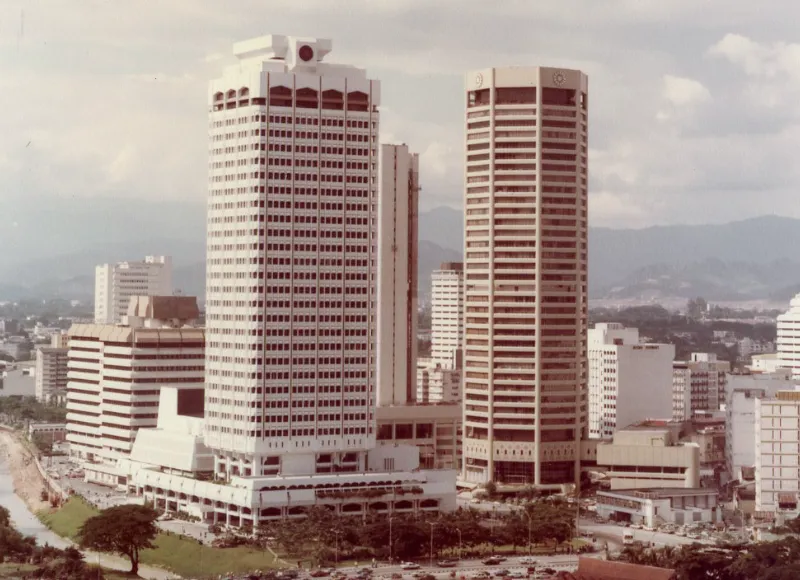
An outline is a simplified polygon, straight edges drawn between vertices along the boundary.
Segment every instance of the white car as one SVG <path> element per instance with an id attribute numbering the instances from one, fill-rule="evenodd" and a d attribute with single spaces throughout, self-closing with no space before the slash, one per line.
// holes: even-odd
<path id="1" fill-rule="evenodd" d="M 527 557 L 523 557 L 525 558 L 520 559 L 520 564 L 525 565 L 536 565 L 537 561 L 533 558 Z"/>
<path id="2" fill-rule="evenodd" d="M 524 573 L 520 571 L 511 571 L 506 577 L 506 578 L 517 579 L 522 579 L 527 578 L 527 574 Z"/>
<path id="3" fill-rule="evenodd" d="M 416 570 L 420 569 L 420 565 L 412 562 L 405 562 L 401 565 L 401 569 L 406 570 Z"/>

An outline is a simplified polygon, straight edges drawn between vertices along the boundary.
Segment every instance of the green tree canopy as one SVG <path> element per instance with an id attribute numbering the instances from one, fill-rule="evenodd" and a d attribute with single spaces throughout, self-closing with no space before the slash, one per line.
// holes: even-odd
<path id="1" fill-rule="evenodd" d="M 140 554 L 141 550 L 154 547 L 153 542 L 158 532 L 156 521 L 158 513 L 149 507 L 136 505 L 120 505 L 103 510 L 100 514 L 89 519 L 82 525 L 79 531 L 80 546 L 100 551 L 117 553 L 130 559 L 131 565 L 131 574 L 138 574 Z"/>

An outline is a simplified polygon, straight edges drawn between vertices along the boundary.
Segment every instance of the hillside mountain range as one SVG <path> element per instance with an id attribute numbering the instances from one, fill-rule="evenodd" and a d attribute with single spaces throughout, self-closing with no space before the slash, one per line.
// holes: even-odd
<path id="1" fill-rule="evenodd" d="M 204 260 L 205 204 L 106 198 L 78 204 L 73 198 L 40 200 L 10 196 L 0 199 L 0 215 L 5 216 L 0 229 L 0 300 L 59 297 L 92 300 L 94 265 L 106 262 L 141 259 L 146 254 L 167 254 L 173 256 L 175 286 L 185 294 L 203 296 L 205 273 Z M 702 296 L 708 300 L 725 301 L 770 300 L 784 302 L 800 289 L 800 220 L 776 216 L 763 216 L 725 224 L 660 226 L 641 229 L 589 228 L 590 254 L 589 286 L 591 298 L 632 302 L 656 302 Z M 419 213 L 419 290 L 422 301 L 430 294 L 430 274 L 441 262 L 459 260 L 463 251 L 463 213 L 447 206 Z"/>

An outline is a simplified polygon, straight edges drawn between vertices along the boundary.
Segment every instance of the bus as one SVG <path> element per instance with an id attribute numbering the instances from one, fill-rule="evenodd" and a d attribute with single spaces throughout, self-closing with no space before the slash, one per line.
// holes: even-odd
<path id="1" fill-rule="evenodd" d="M 634 532 L 631 530 L 627 530 L 627 529 L 623 531 L 623 545 L 630 545 L 634 543 Z"/>

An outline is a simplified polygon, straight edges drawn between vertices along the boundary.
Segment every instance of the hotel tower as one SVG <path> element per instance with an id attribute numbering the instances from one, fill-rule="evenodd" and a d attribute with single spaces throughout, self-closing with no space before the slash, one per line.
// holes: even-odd
<path id="1" fill-rule="evenodd" d="M 545 67 L 507 67 L 475 71 L 467 74 L 465 94 L 466 116 L 464 390 L 463 478 L 476 484 L 489 481 L 547 487 L 576 481 L 579 475 L 580 443 L 587 430 L 587 193 L 588 77 L 580 71 Z"/>

